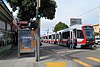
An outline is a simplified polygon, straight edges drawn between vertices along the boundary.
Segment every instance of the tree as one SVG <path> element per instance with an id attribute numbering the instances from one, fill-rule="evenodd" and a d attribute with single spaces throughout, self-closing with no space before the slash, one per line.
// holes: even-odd
<path id="1" fill-rule="evenodd" d="M 94 32 L 95 36 L 100 36 L 100 33 Z"/>
<path id="2" fill-rule="evenodd" d="M 54 30 L 54 32 L 56 32 L 63 29 L 68 28 L 68 27 L 65 23 L 59 22 L 59 23 L 55 25 Z"/>
<path id="3" fill-rule="evenodd" d="M 36 0 L 7 0 L 7 1 L 10 5 L 14 12 L 15 11 L 16 11 L 18 8 L 19 12 L 17 16 L 20 20 L 26 20 L 26 21 L 30 19 L 30 18 L 34 18 L 36 15 Z M 40 14 L 44 17 L 51 20 L 54 18 L 55 18 L 56 6 L 57 8 L 56 2 L 53 0 L 41 0 L 41 7 L 39 9 L 39 14 Z"/>

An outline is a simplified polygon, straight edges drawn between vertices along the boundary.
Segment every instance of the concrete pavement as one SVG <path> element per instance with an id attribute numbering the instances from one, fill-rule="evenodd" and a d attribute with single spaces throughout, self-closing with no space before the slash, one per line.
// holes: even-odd
<path id="1" fill-rule="evenodd" d="M 17 48 L 15 49 L 11 49 L 0 54 L 0 67 L 33 67 L 33 63 L 35 62 L 35 58 L 33 53 L 26 54 L 22 54 L 20 59 L 19 57 L 18 59 L 17 54 Z"/>
<path id="2" fill-rule="evenodd" d="M 8 60 L 10 59 L 6 60 L 0 60 L 0 67 L 33 67 L 33 65 L 34 59 L 30 58 L 22 58 L 24 59 L 20 58 L 22 59 L 14 59 L 10 60 L 12 59 Z"/>
<path id="3" fill-rule="evenodd" d="M 34 53 L 21 54 L 21 57 L 19 58 L 17 58 L 17 48 L 15 49 L 11 49 L 0 54 L 0 67 L 49 67 L 47 66 L 52 67 L 53 67 L 52 64 L 53 62 L 54 67 L 56 64 L 57 67 L 61 65 L 61 66 L 66 67 L 66 66 L 69 67 L 71 66 L 72 67 L 72 66 L 71 62 L 72 64 L 73 62 L 74 66 L 75 67 L 76 64 L 77 65 L 76 63 L 70 60 L 67 60 L 67 58 L 65 58 L 62 56 L 54 52 L 47 50 L 46 51 L 44 47 L 44 49 L 40 49 L 40 53 L 41 57 L 40 56 L 40 61 L 38 62 L 35 61 L 35 57 Z M 66 60 L 61 60 L 64 59 Z M 48 49 L 50 49 L 49 47 Z M 77 67 L 79 66 L 76 66 Z"/>
<path id="4" fill-rule="evenodd" d="M 12 49 L 2 53 L 2 54 L 0 54 L 0 67 L 84 67 L 84 64 L 86 67 L 87 65 L 91 67 L 89 64 L 93 65 L 92 64 L 94 65 L 93 63 L 90 63 L 91 61 L 89 60 L 89 64 L 84 63 L 85 62 L 85 60 L 88 60 L 88 59 L 84 58 L 88 56 L 95 56 L 91 58 L 97 58 L 97 61 L 99 61 L 100 59 L 99 59 L 99 55 L 98 56 L 96 55 L 96 56 L 94 55 L 94 53 L 97 53 L 98 54 L 99 53 L 99 48 L 97 48 L 97 50 L 88 50 L 87 48 L 85 51 L 84 49 L 75 49 L 75 50 L 69 50 L 66 47 L 61 47 L 61 46 L 54 45 L 52 46 L 52 45 L 50 45 L 48 46 L 47 44 L 46 46 L 43 46 L 40 48 L 40 61 L 39 62 L 35 62 L 35 56 L 34 53 L 21 54 L 21 57 L 20 58 L 17 58 L 17 49 Z M 95 65 L 99 66 L 99 62 L 96 62 Z M 82 62 L 78 60 L 81 60 L 84 61 L 84 62 Z M 83 55 L 81 56 L 81 55 Z M 85 56 L 85 55 L 87 55 Z M 75 59 L 73 60 L 73 59 Z M 75 62 L 75 61 L 77 61 Z M 93 60 L 93 59 L 92 59 Z M 92 61 L 93 62 L 93 61 Z M 77 62 L 78 62 L 78 63 Z M 87 62 L 88 63 L 88 62 Z M 80 64 L 81 63 L 81 64 Z M 83 64 L 83 65 L 82 65 Z"/>

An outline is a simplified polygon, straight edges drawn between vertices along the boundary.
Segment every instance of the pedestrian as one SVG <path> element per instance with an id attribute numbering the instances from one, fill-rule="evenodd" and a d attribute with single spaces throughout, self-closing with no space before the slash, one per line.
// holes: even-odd
<path id="1" fill-rule="evenodd" d="M 77 40 L 75 36 L 73 40 L 74 44 L 74 48 L 76 48 L 77 44 Z"/>
<path id="2" fill-rule="evenodd" d="M 70 39 L 70 49 L 73 49 L 74 45 L 73 41 L 74 40 Z"/>
<path id="3" fill-rule="evenodd" d="M 70 48 L 70 37 L 68 37 L 67 42 L 67 47 Z"/>

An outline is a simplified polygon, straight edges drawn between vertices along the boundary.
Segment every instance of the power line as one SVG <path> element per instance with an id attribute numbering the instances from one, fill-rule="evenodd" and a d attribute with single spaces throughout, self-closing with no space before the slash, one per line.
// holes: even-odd
<path id="1" fill-rule="evenodd" d="M 84 13 L 76 17 L 80 17 L 87 14 L 92 11 L 98 8 L 99 7 L 96 7 L 92 9 L 87 11 Z M 69 21 L 68 19 L 67 22 Z M 96 16 L 96 18 L 97 18 L 97 17 Z"/>
<path id="2" fill-rule="evenodd" d="M 99 7 L 96 7 L 92 9 L 78 16 L 79 17 L 84 15 L 98 8 Z"/>

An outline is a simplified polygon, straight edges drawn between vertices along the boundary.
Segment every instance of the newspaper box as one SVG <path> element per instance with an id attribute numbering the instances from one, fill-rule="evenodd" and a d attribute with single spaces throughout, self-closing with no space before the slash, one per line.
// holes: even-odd
<path id="1" fill-rule="evenodd" d="M 35 32 L 32 30 L 20 29 L 22 30 L 18 30 L 18 57 L 20 57 L 20 54 L 23 53 L 28 53 L 36 51 L 35 50 L 35 42 L 36 44 L 35 37 Z"/>

